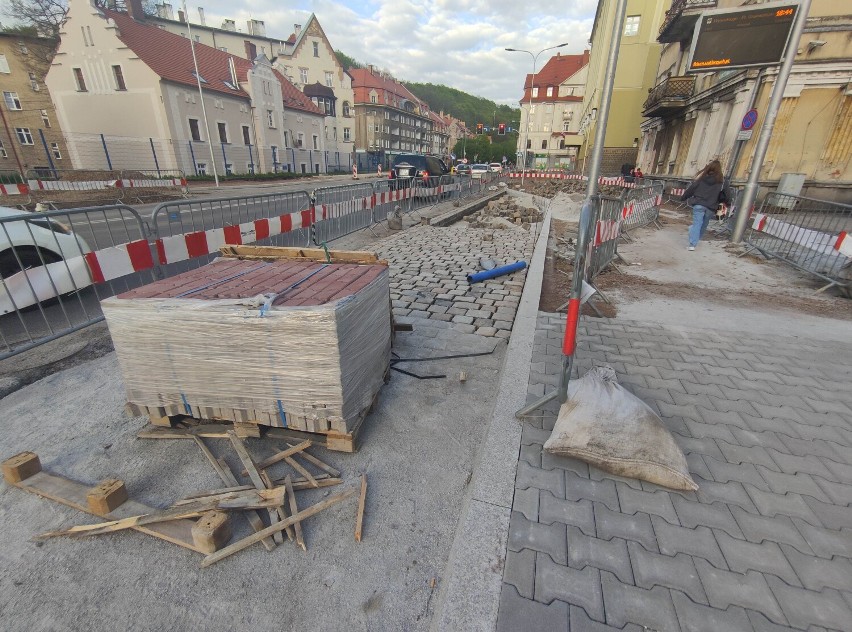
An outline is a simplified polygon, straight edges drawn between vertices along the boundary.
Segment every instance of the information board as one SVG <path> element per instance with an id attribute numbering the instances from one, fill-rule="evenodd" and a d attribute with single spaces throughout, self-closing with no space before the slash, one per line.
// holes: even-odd
<path id="1" fill-rule="evenodd" d="M 712 10 L 703 12 L 696 25 L 686 72 L 708 72 L 721 70 L 778 65 L 782 59 L 799 6 L 795 1 L 763 4 L 744 8 Z"/>

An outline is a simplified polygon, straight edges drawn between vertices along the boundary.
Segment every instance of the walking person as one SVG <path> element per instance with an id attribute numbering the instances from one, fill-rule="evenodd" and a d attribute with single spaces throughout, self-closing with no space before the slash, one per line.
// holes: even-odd
<path id="1" fill-rule="evenodd" d="M 693 208 L 693 221 L 688 232 L 689 243 L 687 250 L 693 251 L 704 234 L 720 202 L 720 197 L 724 196 L 724 200 L 730 199 L 728 188 L 725 182 L 721 165 L 718 160 L 713 160 L 700 172 L 681 197 L 681 201 L 685 201 Z"/>

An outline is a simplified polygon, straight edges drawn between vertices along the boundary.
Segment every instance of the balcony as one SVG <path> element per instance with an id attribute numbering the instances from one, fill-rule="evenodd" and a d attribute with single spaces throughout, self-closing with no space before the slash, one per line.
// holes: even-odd
<path id="1" fill-rule="evenodd" d="M 669 115 L 685 107 L 694 92 L 696 76 L 679 76 L 675 77 L 669 77 L 650 90 L 649 96 L 643 106 L 643 117 L 661 117 Z"/>
<path id="2" fill-rule="evenodd" d="M 666 12 L 657 40 L 661 43 L 666 43 L 682 41 L 691 38 L 696 23 L 702 10 L 716 8 L 718 0 L 672 0 L 671 8 Z"/>

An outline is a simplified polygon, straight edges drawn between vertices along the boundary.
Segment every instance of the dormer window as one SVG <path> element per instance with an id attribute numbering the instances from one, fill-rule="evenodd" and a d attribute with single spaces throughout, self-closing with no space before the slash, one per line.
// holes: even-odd
<path id="1" fill-rule="evenodd" d="M 198 74 L 194 71 L 191 72 L 191 73 L 193 77 L 197 78 L 200 82 L 205 84 L 209 82 L 205 79 L 199 74 Z"/>

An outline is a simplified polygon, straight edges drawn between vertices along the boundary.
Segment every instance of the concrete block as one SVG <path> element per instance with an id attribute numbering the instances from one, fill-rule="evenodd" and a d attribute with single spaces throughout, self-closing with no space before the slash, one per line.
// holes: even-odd
<path id="1" fill-rule="evenodd" d="M 512 512 L 509 528 L 508 550 L 520 551 L 526 548 L 548 554 L 558 563 L 567 564 L 566 539 L 565 525 L 554 523 L 549 525 L 532 522 L 528 520 L 519 512 Z"/>
<path id="2" fill-rule="evenodd" d="M 541 492 L 538 519 L 541 523 L 548 524 L 559 523 L 565 525 L 571 525 L 579 528 L 587 535 L 595 537 L 595 520 L 591 501 L 587 500 L 570 501 L 556 498 L 548 492 Z"/>
<path id="3" fill-rule="evenodd" d="M 724 558 L 710 528 L 700 526 L 692 529 L 672 525 L 657 516 L 651 516 L 652 523 L 657 538 L 657 542 L 661 553 L 673 556 L 679 553 L 685 553 L 694 557 L 700 557 L 710 561 L 716 568 L 727 568 Z"/>
<path id="4" fill-rule="evenodd" d="M 751 623 L 745 610 L 735 606 L 729 607 L 726 611 L 696 603 L 685 595 L 673 589 L 671 593 L 675 609 L 682 632 L 705 632 L 709 630 L 720 631 L 743 631 L 752 629 Z"/>
<path id="5" fill-rule="evenodd" d="M 663 586 L 684 592 L 695 602 L 705 604 L 709 603 L 701 584 L 697 571 L 690 556 L 683 554 L 673 556 L 663 555 L 648 551 L 637 542 L 627 542 L 629 552 L 636 585 L 648 589 L 658 586 Z"/>
<path id="6" fill-rule="evenodd" d="M 496 628 L 497 632 L 516 632 L 520 630 L 531 632 L 568 632 L 569 618 L 568 604 L 555 600 L 549 606 L 533 600 L 522 598 L 513 586 L 504 583 L 500 598 Z"/>
<path id="7" fill-rule="evenodd" d="M 668 492 L 655 492 L 651 493 L 632 488 L 619 482 L 617 488 L 621 512 L 628 514 L 639 512 L 660 516 L 670 523 L 675 525 L 680 524 L 670 496 Z"/>
<path id="8" fill-rule="evenodd" d="M 616 537 L 627 540 L 629 545 L 630 541 L 640 542 L 646 550 L 655 552 L 659 550 L 649 514 L 639 512 L 629 515 L 616 511 L 611 510 L 601 503 L 594 503 L 594 524 L 598 538 L 606 540 Z"/>
<path id="9" fill-rule="evenodd" d="M 810 554 L 812 551 L 800 532 L 796 528 L 790 517 L 781 515 L 773 517 L 766 517 L 748 512 L 736 506 L 729 506 L 731 511 L 747 540 L 754 543 L 759 543 L 768 540 L 778 543 L 786 543 L 793 546 L 803 553 Z"/>
<path id="10" fill-rule="evenodd" d="M 600 581 L 599 571 L 592 567 L 579 570 L 557 564 L 547 556 L 539 553 L 535 570 L 535 599 L 544 603 L 549 603 L 555 599 L 583 608 L 588 615 L 595 620 L 603 622 L 605 619 L 603 597 Z"/>
<path id="11" fill-rule="evenodd" d="M 574 568 L 581 569 L 589 565 L 602 570 L 607 570 L 616 575 L 620 581 L 633 584 L 633 575 L 625 540 L 614 538 L 608 541 L 585 535 L 579 528 L 572 526 L 567 526 L 567 541 L 568 545 L 567 558 L 567 563 Z"/>
<path id="12" fill-rule="evenodd" d="M 655 630 L 679 630 L 677 617 L 669 590 L 658 586 L 650 590 L 644 589 L 620 582 L 613 574 L 603 571 L 600 576 L 606 607 L 607 624 L 620 628 L 629 623 L 633 623 Z"/>
<path id="13" fill-rule="evenodd" d="M 719 502 L 708 504 L 688 500 L 681 496 L 672 494 L 672 501 L 675 507 L 681 525 L 688 528 L 694 528 L 698 526 L 704 526 L 719 529 L 734 537 L 745 538 L 726 504 Z"/>
<path id="14" fill-rule="evenodd" d="M 768 485 L 758 471 L 755 466 L 749 463 L 741 464 L 731 464 L 717 460 L 708 456 L 703 459 L 712 473 L 715 481 L 724 483 L 725 482 L 733 481 L 741 483 L 746 483 L 758 489 L 769 492 Z"/>
<path id="15" fill-rule="evenodd" d="M 509 584 L 517 589 L 519 595 L 526 599 L 533 599 L 534 595 L 536 568 L 536 551 L 529 549 L 525 549 L 519 552 L 508 550 L 506 554 L 505 566 L 503 576 L 503 582 Z"/>
<path id="16" fill-rule="evenodd" d="M 849 528 L 852 523 L 852 506 L 842 506 L 829 503 L 825 503 L 808 496 L 802 496 L 804 501 L 817 517 L 822 526 L 832 529 L 838 530 L 844 528 Z M 803 516 L 800 516 L 806 521 L 817 526 L 817 524 Z"/>
<path id="17" fill-rule="evenodd" d="M 535 522 L 539 522 L 539 513 L 540 493 L 538 489 L 532 488 L 522 490 L 516 489 L 513 498 L 512 510 L 520 512 L 530 521 Z"/>
<path id="18" fill-rule="evenodd" d="M 716 568 L 704 559 L 695 559 L 694 561 L 711 606 L 724 609 L 732 605 L 736 605 L 762 613 L 773 622 L 782 625 L 786 625 L 786 619 L 778 602 L 770 590 L 765 578 L 761 573 L 750 571 L 744 574 L 736 573 L 722 570 Z"/>
<path id="19" fill-rule="evenodd" d="M 789 624 L 798 628 L 807 629 L 811 626 L 822 626 L 836 630 L 847 629 L 852 618 L 852 610 L 849 605 L 838 591 L 826 589 L 820 592 L 816 592 L 791 586 L 771 575 L 767 575 L 766 580 L 772 592 L 779 602 Z"/>
<path id="20" fill-rule="evenodd" d="M 730 569 L 738 573 L 743 574 L 751 570 L 774 575 L 783 578 L 788 584 L 800 586 L 801 582 L 793 568 L 777 543 L 768 541 L 759 544 L 732 537 L 723 531 L 715 531 L 715 536 Z M 790 551 L 796 551 L 791 546 Z"/>

